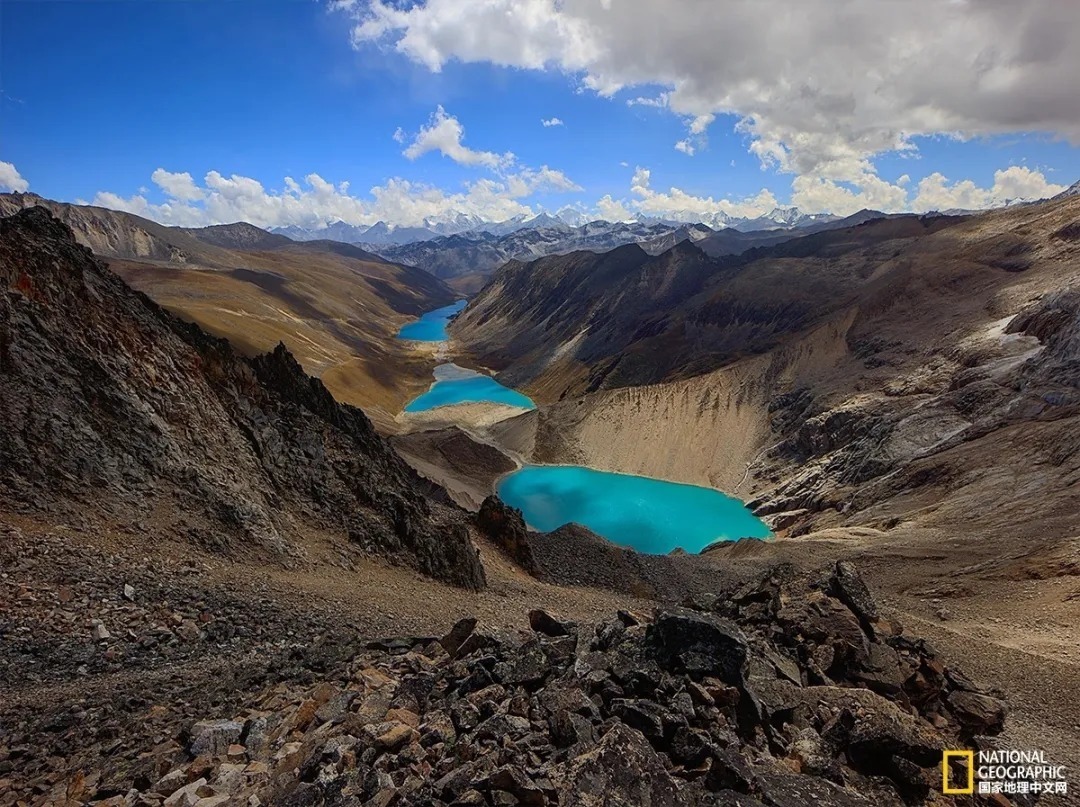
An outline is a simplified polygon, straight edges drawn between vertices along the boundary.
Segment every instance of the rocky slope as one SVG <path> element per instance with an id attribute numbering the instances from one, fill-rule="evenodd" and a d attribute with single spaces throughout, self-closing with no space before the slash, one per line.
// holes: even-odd
<path id="1" fill-rule="evenodd" d="M 847 230 L 816 234 L 734 258 L 713 261 L 687 245 L 653 259 L 629 247 L 602 256 L 578 255 L 507 267 L 452 325 L 454 336 L 483 363 L 508 368 L 502 379 L 552 403 L 522 421 L 511 447 L 527 456 L 720 486 L 752 499 L 759 513 L 800 532 L 846 524 L 876 524 L 914 510 L 930 523 L 988 523 L 985 508 L 992 500 L 995 528 L 1025 529 L 1031 519 L 1061 536 L 1076 528 L 1071 483 L 1075 469 L 1077 287 L 1077 200 L 1068 198 L 968 219 L 879 220 Z M 1045 487 L 1037 514 L 1030 513 L 1016 480 Z M 1011 481 L 970 472 L 990 462 L 1009 470 Z M 1025 451 L 1017 448 L 1021 433 L 1040 437 Z"/>
<path id="2" fill-rule="evenodd" d="M 532 435 L 515 434 L 513 449 L 542 461 L 573 462 L 723 487 L 751 499 L 760 513 L 801 530 L 881 519 L 893 499 L 907 498 L 906 510 L 934 501 L 956 506 L 965 487 L 979 500 L 996 500 L 995 517 L 1026 523 L 1021 497 L 999 479 L 975 478 L 966 469 L 992 461 L 1010 469 L 1014 479 L 1043 479 L 1047 488 L 1037 520 L 1057 519 L 1055 533 L 1076 528 L 1068 522 L 1076 408 L 1076 242 L 1077 200 L 1068 198 L 967 219 L 881 219 L 846 230 L 816 234 L 715 262 L 686 244 L 653 259 L 629 247 L 599 256 L 580 254 L 506 267 L 450 327 L 459 344 L 486 365 L 507 368 L 501 379 L 551 403 L 521 422 Z M 1010 448 L 1023 424 L 1055 446 L 1044 467 Z M 966 517 L 979 522 L 985 517 L 978 507 Z"/>
<path id="3" fill-rule="evenodd" d="M 651 259 L 639 256 L 625 272 L 602 258 L 570 256 L 506 269 L 452 326 L 457 342 L 542 403 L 537 411 L 502 423 L 481 436 L 530 460 L 577 463 L 719 487 L 746 500 L 782 538 L 760 547 L 762 562 L 784 560 L 801 565 L 851 557 L 896 605 L 945 646 L 967 655 L 1024 699 L 1016 715 L 1020 744 L 1043 744 L 1078 765 L 1080 715 L 1073 694 L 1080 675 L 1080 605 L 1074 556 L 1080 531 L 1077 354 L 1080 199 L 1068 197 L 959 219 L 877 221 L 845 231 L 818 234 L 718 263 L 712 273 L 700 272 L 701 256 L 673 264 L 674 272 L 647 274 Z M 635 294 L 667 300 L 653 316 L 637 312 Z M 704 273 L 705 291 L 670 297 L 681 281 L 691 290 Z M 528 298 L 525 276 L 549 293 Z M 610 268 L 602 284 L 590 285 L 590 273 Z M 721 564 L 735 559 L 719 550 Z"/>
<path id="4" fill-rule="evenodd" d="M 107 261 L 128 283 L 178 315 L 229 341 L 248 356 L 266 352 L 283 340 L 307 372 L 321 378 L 338 399 L 364 408 L 383 431 L 395 429 L 394 417 L 408 399 L 428 386 L 429 363 L 394 338 L 400 326 L 420 313 L 453 302 L 457 294 L 423 270 L 392 264 L 353 245 L 322 241 L 298 243 L 244 223 L 189 229 L 165 227 L 130 214 L 93 207 L 50 202 L 32 194 L 0 194 L 0 215 L 8 215 L 29 206 L 44 206 L 71 228 L 77 239 Z"/>
<path id="5" fill-rule="evenodd" d="M 251 552 L 303 560 L 305 553 L 330 549 L 325 543 L 309 549 L 296 536 L 312 529 L 465 587 L 482 587 L 484 575 L 460 514 L 424 495 L 431 492 L 377 434 L 362 411 L 336 403 L 321 382 L 306 375 L 284 346 L 249 360 L 237 355 L 229 344 L 179 320 L 130 288 L 75 240 L 70 230 L 40 207 L 0 220 L 0 387 L 0 411 L 7 433 L 0 445 L 0 498 L 7 507 L 58 514 L 87 526 L 104 517 L 149 525 L 216 551 Z"/>
<path id="6" fill-rule="evenodd" d="M 459 345 L 483 365 L 506 371 L 507 383 L 535 391 L 541 400 L 556 400 L 562 396 L 700 375 L 748 354 L 762 353 L 853 304 L 880 265 L 891 258 L 898 247 L 957 224 L 960 219 L 941 218 L 874 220 L 853 228 L 825 232 L 714 259 L 686 241 L 655 257 L 632 245 L 601 254 L 581 253 L 506 264 L 452 325 L 451 332 Z"/>
<path id="7" fill-rule="evenodd" d="M 33 753 L 16 776 L 19 791 L 53 803 L 80 804 L 113 796 L 109 804 L 180 805 L 268 804 L 585 805 L 839 805 L 951 804 L 938 791 L 942 748 L 975 744 L 990 748 L 1007 714 L 1005 703 L 958 672 L 881 612 L 852 565 L 839 563 L 834 569 L 807 577 L 782 569 L 755 582 L 648 615 L 626 610 L 597 623 L 567 621 L 538 608 L 529 612 L 529 631 L 506 631 L 470 618 L 456 622 L 442 638 L 405 636 L 382 639 L 318 674 L 285 679 L 244 695 L 242 702 L 189 718 L 181 730 L 165 722 L 166 710 L 150 710 L 145 719 L 161 732 L 154 748 L 138 754 L 128 736 L 86 744 L 84 725 L 62 721 L 63 707 L 45 709 L 50 750 L 67 752 L 68 760 L 50 769 Z M 135 734 L 142 732 L 137 709 L 129 719 Z"/>
<path id="8" fill-rule="evenodd" d="M 695 243 L 707 254 L 714 257 L 739 254 L 755 247 L 777 244 L 808 234 L 851 227 L 874 219 L 891 218 L 881 212 L 865 210 L 843 219 L 827 216 L 803 216 L 793 209 L 774 211 L 775 218 L 766 217 L 756 220 L 734 220 L 728 224 L 715 223 L 714 228 L 701 223 L 653 220 L 624 222 L 592 221 L 572 226 L 557 218 L 542 216 L 504 231 L 496 226 L 391 245 L 380 245 L 363 241 L 368 248 L 391 260 L 419 267 L 447 280 L 458 290 L 467 293 L 479 291 L 487 277 L 509 260 L 527 261 L 547 255 L 560 255 L 582 250 L 604 252 L 629 244 L 637 244 L 650 255 L 657 255 L 683 242 Z"/>

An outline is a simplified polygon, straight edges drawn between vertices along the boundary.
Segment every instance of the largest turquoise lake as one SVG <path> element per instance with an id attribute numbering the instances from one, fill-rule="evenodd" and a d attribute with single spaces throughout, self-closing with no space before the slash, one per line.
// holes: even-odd
<path id="1" fill-rule="evenodd" d="M 528 525 L 540 531 L 550 531 L 571 522 L 580 524 L 613 542 L 645 553 L 664 554 L 679 548 L 695 554 L 716 541 L 731 541 L 746 537 L 763 539 L 771 534 L 768 527 L 751 513 L 741 502 L 714 489 L 639 476 L 600 471 L 580 466 L 527 466 L 503 478 L 496 487 L 502 501 L 521 509 Z"/>

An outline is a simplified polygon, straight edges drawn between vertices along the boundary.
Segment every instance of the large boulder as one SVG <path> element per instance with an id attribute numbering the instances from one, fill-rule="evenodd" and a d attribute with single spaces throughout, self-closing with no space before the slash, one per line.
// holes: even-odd
<path id="1" fill-rule="evenodd" d="M 558 803 L 564 807 L 683 807 L 691 804 L 681 785 L 667 770 L 661 758 L 641 733 L 617 722 L 603 738 L 595 749 L 577 757 L 566 764 L 558 790 Z"/>
<path id="2" fill-rule="evenodd" d="M 680 608 L 660 612 L 654 623 L 647 628 L 646 641 L 659 664 L 666 669 L 687 674 L 693 677 L 714 676 L 728 684 L 737 685 L 743 681 L 748 650 L 747 639 L 737 625 L 721 617 Z"/>
<path id="3" fill-rule="evenodd" d="M 998 734 L 1003 730 L 1008 708 L 1004 701 L 988 695 L 967 691 L 958 690 L 951 693 L 948 698 L 948 703 L 961 725 L 973 734 L 994 735 Z"/>

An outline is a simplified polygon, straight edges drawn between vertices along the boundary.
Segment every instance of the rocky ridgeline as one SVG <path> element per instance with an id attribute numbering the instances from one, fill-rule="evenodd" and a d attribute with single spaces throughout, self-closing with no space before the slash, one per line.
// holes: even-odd
<path id="1" fill-rule="evenodd" d="M 217 805 L 580 805 L 722 805 L 786 807 L 939 803 L 941 750 L 980 743 L 1003 728 L 1004 702 L 943 665 L 926 642 L 906 636 L 897 623 L 881 614 L 853 566 L 844 563 L 811 578 L 779 568 L 758 583 L 647 616 L 624 611 L 600 624 L 573 624 L 540 610 L 529 613 L 532 632 L 516 635 L 486 629 L 472 618 L 459 621 L 443 638 L 397 638 L 373 643 L 336 673 L 309 687 L 283 682 L 265 691 L 240 713 L 211 714 L 135 758 L 108 760 L 109 772 L 74 771 L 47 791 L 38 786 L 36 803 L 213 807 Z"/>
<path id="2" fill-rule="evenodd" d="M 0 505 L 81 525 L 88 520 L 170 536 L 219 552 L 249 551 L 302 562 L 307 549 L 296 536 L 316 534 L 324 543 L 345 543 L 410 566 L 445 581 L 474 589 L 484 586 L 484 573 L 469 537 L 464 514 L 435 500 L 433 492 L 376 433 L 363 411 L 336 402 L 319 380 L 307 376 L 285 346 L 251 360 L 236 353 L 228 343 L 174 317 L 144 295 L 134 291 L 74 239 L 72 231 L 39 206 L 0 220 L 0 419 L 6 434 L 0 442 Z"/>

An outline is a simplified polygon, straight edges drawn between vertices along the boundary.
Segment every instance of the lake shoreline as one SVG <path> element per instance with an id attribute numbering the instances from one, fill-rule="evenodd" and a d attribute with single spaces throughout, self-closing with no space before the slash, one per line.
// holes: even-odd
<path id="1" fill-rule="evenodd" d="M 522 512 L 528 529 L 546 533 L 567 524 L 579 524 L 616 544 L 648 555 L 664 555 L 679 551 L 696 554 L 720 542 L 772 538 L 772 532 L 740 499 L 716 488 L 638 474 L 606 470 L 570 463 L 536 463 L 526 455 L 506 451 L 490 427 L 537 410 L 534 402 L 524 394 L 503 385 L 489 375 L 453 363 L 447 326 L 466 306 L 461 302 L 429 312 L 402 327 L 398 337 L 435 347 L 435 360 L 445 360 L 433 369 L 434 380 L 428 390 L 407 403 L 396 419 L 417 436 L 457 433 L 506 457 L 514 467 L 497 474 L 489 480 L 490 492 Z M 470 480 L 459 466 L 441 450 L 442 456 L 422 458 L 410 452 L 415 469 L 454 493 L 464 507 L 477 508 L 479 479 Z"/>

